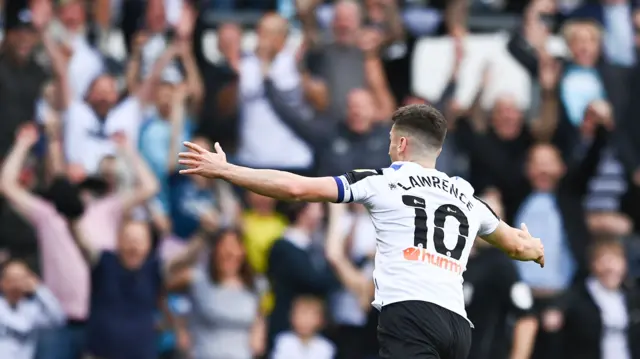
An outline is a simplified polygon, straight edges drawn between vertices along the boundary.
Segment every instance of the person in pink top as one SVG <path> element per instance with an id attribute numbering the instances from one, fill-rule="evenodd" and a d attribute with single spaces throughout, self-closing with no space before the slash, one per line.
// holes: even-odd
<path id="1" fill-rule="evenodd" d="M 30 123 L 20 130 L 12 148 L 5 160 L 0 173 L 0 185 L 6 198 L 17 212 L 33 225 L 37 233 L 40 249 L 44 284 L 50 289 L 60 302 L 68 319 L 68 324 L 55 338 L 66 342 L 57 342 L 57 350 L 82 350 L 82 342 L 78 343 L 82 335 L 82 327 L 88 316 L 89 306 L 90 275 L 88 267 L 74 240 L 68 221 L 56 208 L 64 198 L 64 188 L 72 186 L 67 177 L 59 136 L 54 133 L 49 133 L 49 164 L 54 174 L 48 193 L 43 197 L 30 192 L 19 184 L 19 174 L 31 149 L 40 137 L 37 128 Z M 130 210 L 143 204 L 157 193 L 158 187 L 157 181 L 135 149 L 127 144 L 127 139 L 120 135 L 113 138 L 118 147 L 119 155 L 123 156 L 134 169 L 137 177 L 137 185 L 133 189 L 123 192 L 114 191 L 103 178 L 89 178 L 78 184 L 84 209 L 83 213 L 79 221 L 92 244 L 98 248 L 113 249 L 117 241 L 118 232 L 123 218 Z M 73 352 L 68 354 L 59 357 L 75 357 Z"/>

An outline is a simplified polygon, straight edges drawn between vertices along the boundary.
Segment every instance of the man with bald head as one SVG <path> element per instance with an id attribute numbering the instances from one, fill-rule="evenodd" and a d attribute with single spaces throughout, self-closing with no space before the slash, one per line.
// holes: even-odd
<path id="1" fill-rule="evenodd" d="M 288 31 L 288 24 L 285 19 L 275 13 L 268 13 L 263 16 L 257 27 L 257 44 L 254 51 L 241 59 L 239 67 L 239 78 L 238 103 L 241 123 L 239 137 L 238 160 L 243 164 L 256 168 L 278 168 L 300 173 L 307 173 L 313 165 L 313 153 L 311 148 L 283 121 L 265 96 L 264 83 L 266 79 L 277 89 L 288 93 L 288 97 L 298 106 L 303 106 L 301 84 L 301 77 L 298 71 L 295 49 L 285 47 Z"/>

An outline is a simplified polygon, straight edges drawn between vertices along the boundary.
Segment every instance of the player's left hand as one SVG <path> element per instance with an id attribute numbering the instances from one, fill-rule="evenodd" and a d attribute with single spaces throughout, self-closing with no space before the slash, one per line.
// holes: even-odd
<path id="1" fill-rule="evenodd" d="M 191 150 L 188 152 L 183 152 L 179 153 L 179 163 L 187 167 L 187 169 L 180 170 L 180 174 L 192 175 L 195 174 L 210 178 L 218 178 L 221 172 L 227 165 L 226 155 L 217 141 L 214 146 L 215 152 L 210 152 L 195 143 L 189 142 L 184 142 L 184 146 Z"/>
<path id="2" fill-rule="evenodd" d="M 526 241 L 531 250 L 531 257 L 527 258 L 527 260 L 532 260 L 536 263 L 538 263 L 543 269 L 544 265 L 544 247 L 540 239 L 532 236 L 529 232 L 526 224 L 522 223 L 521 226 L 521 233 Z"/>

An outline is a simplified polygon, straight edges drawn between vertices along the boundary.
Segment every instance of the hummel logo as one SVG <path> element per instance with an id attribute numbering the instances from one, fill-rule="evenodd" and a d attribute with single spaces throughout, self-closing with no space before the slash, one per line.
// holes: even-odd
<path id="1" fill-rule="evenodd" d="M 416 199 L 414 199 L 414 203 L 417 205 L 424 206 L 424 203 Z"/>
<path id="2" fill-rule="evenodd" d="M 390 190 L 394 190 L 398 188 L 397 187 L 395 184 L 391 183 L 388 184 Z"/>
<path id="3" fill-rule="evenodd" d="M 446 207 L 448 212 L 453 213 L 457 213 L 457 212 L 449 207 Z"/>

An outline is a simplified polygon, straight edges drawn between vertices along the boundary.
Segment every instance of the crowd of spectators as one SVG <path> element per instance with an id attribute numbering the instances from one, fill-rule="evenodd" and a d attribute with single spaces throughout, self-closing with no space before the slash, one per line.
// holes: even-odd
<path id="1" fill-rule="evenodd" d="M 391 115 L 397 106 L 427 102 L 445 113 L 449 121 L 448 140 L 437 165 L 441 171 L 466 178 L 500 217 L 513 226 L 523 222 L 545 245 L 546 268 L 514 262 L 479 239 L 472 250 L 463 286 L 468 314 L 475 326 L 470 359 L 640 359 L 640 293 L 636 287 L 640 272 L 640 116 L 640 102 L 633 99 L 640 86 L 640 10 L 632 0 L 448 0 L 294 0 L 3 0 L 3 35 L 0 52 L 0 359 L 252 359 L 376 359 L 376 311 L 372 309 L 375 231 L 363 206 L 281 202 L 213 180 L 178 175 L 177 155 L 186 139 L 211 149 L 219 141 L 232 162 L 256 168 L 280 169 L 306 175 L 338 175 L 357 168 L 382 168 L 390 166 L 387 150 Z M 532 79 L 531 105 L 526 109 L 509 93 L 498 93 L 488 105 L 482 101 L 485 86 L 496 73 L 485 72 L 473 105 L 464 107 L 455 96 L 468 38 L 475 30 L 468 18 L 509 13 L 522 21 L 510 33 L 507 50 Z M 440 98 L 421 98 L 412 89 L 413 51 L 420 36 L 447 36 L 454 52 L 431 54 L 452 59 L 452 72 Z M 563 57 L 553 56 L 546 45 L 555 33 L 563 38 L 569 53 Z M 126 56 L 119 58 L 110 51 L 114 33 L 120 34 Z M 256 45 L 248 50 L 241 39 L 246 31 L 256 31 Z M 253 26 L 235 19 L 248 13 L 261 16 Z M 294 30 L 303 34 L 301 43 L 291 47 L 287 38 Z M 213 60 L 207 51 L 216 45 L 219 56 Z"/>

